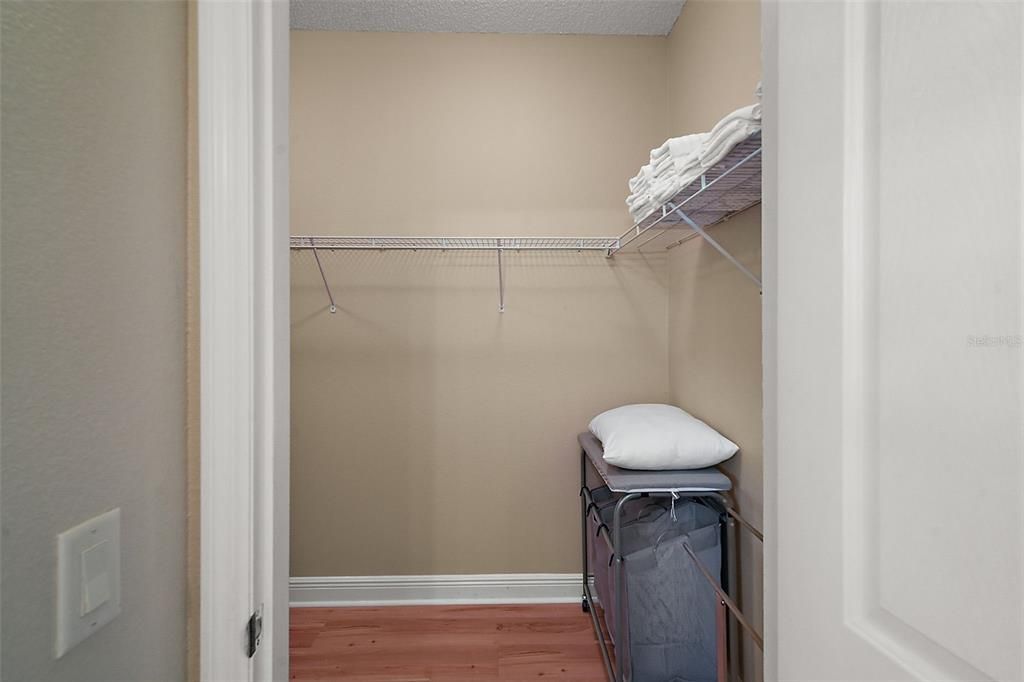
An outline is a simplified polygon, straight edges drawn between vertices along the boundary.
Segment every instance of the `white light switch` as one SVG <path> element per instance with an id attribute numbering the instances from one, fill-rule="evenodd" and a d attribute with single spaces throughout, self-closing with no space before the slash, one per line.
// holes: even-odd
<path id="1" fill-rule="evenodd" d="M 58 535 L 58 591 L 57 632 L 55 654 L 57 659 L 120 613 L 120 509 L 114 509 Z"/>
<path id="2" fill-rule="evenodd" d="M 98 608 L 108 601 L 111 595 L 110 542 L 103 540 L 84 551 L 81 556 L 82 574 L 82 606 L 80 615 L 85 616 Z"/>

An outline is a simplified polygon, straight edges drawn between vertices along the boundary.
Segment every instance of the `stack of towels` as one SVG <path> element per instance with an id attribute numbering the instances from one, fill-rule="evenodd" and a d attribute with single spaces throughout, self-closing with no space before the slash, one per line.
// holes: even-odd
<path id="1" fill-rule="evenodd" d="M 637 175 L 629 181 L 630 193 L 626 201 L 635 220 L 640 220 L 648 215 L 667 200 L 678 193 L 679 189 L 700 176 L 701 172 L 699 153 L 709 138 L 709 133 L 698 133 L 668 140 L 661 146 L 651 151 L 650 162 L 642 167 Z"/>
<path id="2" fill-rule="evenodd" d="M 700 133 L 669 139 L 659 147 L 651 151 L 650 162 L 642 167 L 637 175 L 629 181 L 630 192 L 626 202 L 635 221 L 642 220 L 688 185 L 717 164 L 738 144 L 761 129 L 761 104 L 758 103 L 735 110 L 719 121 L 709 133 Z M 760 83 L 756 92 L 760 96 Z"/>

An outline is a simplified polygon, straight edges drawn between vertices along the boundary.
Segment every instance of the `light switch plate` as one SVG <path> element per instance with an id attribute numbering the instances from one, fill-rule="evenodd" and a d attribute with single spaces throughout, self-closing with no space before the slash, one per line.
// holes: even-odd
<path id="1" fill-rule="evenodd" d="M 120 509 L 115 509 L 59 534 L 57 572 L 58 583 L 57 626 L 55 656 L 59 658 L 83 640 L 112 620 L 120 613 Z"/>

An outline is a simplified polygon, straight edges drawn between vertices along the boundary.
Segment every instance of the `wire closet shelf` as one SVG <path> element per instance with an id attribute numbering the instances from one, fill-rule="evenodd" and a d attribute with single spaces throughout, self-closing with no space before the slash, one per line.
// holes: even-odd
<path id="1" fill-rule="evenodd" d="M 761 289 L 760 279 L 707 233 L 706 229 L 760 203 L 761 199 L 761 136 L 758 132 L 739 143 L 717 164 L 678 192 L 618 237 L 423 237 L 401 236 L 333 236 L 299 235 L 290 237 L 290 249 L 312 251 L 330 301 L 330 312 L 336 312 L 336 305 L 317 251 L 359 250 L 450 251 L 493 251 L 497 256 L 499 295 L 499 312 L 504 312 L 504 277 L 502 253 L 508 251 L 555 251 L 600 252 L 610 258 L 625 252 L 641 252 L 645 247 L 652 249 L 663 243 L 659 240 L 667 235 L 673 239 L 663 249 L 670 249 L 692 238 L 701 237 Z"/>
<path id="2" fill-rule="evenodd" d="M 667 234 L 674 236 L 676 230 L 685 229 L 687 234 L 663 247 L 668 250 L 689 238 L 701 236 L 697 229 L 706 229 L 761 202 L 761 133 L 756 133 L 738 144 L 717 164 L 677 193 L 618 237 L 423 237 L 401 236 L 291 236 L 290 247 L 294 250 L 463 250 L 486 251 L 508 250 L 603 251 L 610 257 L 630 249 L 639 250 Z"/>
<path id="3" fill-rule="evenodd" d="M 501 250 L 592 250 L 607 252 L 618 247 L 618 239 L 610 238 L 536 237 L 513 237 L 493 238 L 471 237 L 398 237 L 384 236 L 380 237 L 354 236 L 291 236 L 291 248 L 297 250 L 319 249 L 324 250 L 444 250 L 492 251 Z"/>
<path id="4" fill-rule="evenodd" d="M 699 230 L 710 227 L 760 203 L 762 171 L 761 154 L 761 133 L 758 132 L 739 143 L 718 163 L 698 178 L 687 185 L 620 236 L 614 253 L 634 244 L 639 250 L 673 229 L 684 229 L 689 233 L 686 238 L 701 236 Z M 680 242 L 675 241 L 664 248 L 671 249 Z"/>

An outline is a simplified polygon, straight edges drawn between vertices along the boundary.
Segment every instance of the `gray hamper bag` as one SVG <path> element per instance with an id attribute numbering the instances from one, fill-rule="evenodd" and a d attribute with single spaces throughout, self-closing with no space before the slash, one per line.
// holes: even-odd
<path id="1" fill-rule="evenodd" d="M 715 593 L 683 546 L 688 542 L 697 556 L 713 576 L 719 576 L 721 568 L 720 532 L 717 513 L 694 503 L 696 513 L 692 521 L 700 525 L 691 530 L 662 539 L 654 545 L 627 556 L 625 564 L 628 645 L 625 649 L 627 670 L 632 669 L 631 680 L 638 682 L 712 682 L 717 678 Z"/>
<path id="2" fill-rule="evenodd" d="M 626 503 L 622 517 L 622 542 L 626 554 L 652 544 L 657 537 L 667 529 L 668 514 L 667 503 L 651 498 L 637 498 Z M 617 635 L 617 624 L 612 622 L 611 615 L 615 610 L 616 596 L 613 589 L 613 567 L 611 563 L 612 555 L 606 543 L 597 533 L 597 525 L 592 517 L 588 517 L 588 526 L 592 534 L 588 544 L 589 549 L 588 560 L 594 579 L 594 593 L 597 603 L 606 614 L 606 623 L 611 640 L 615 643 Z M 597 489 L 594 497 L 599 516 L 610 532 L 615 500 L 599 492 L 607 489 Z"/>
<path id="3" fill-rule="evenodd" d="M 677 500 L 675 506 L 675 521 L 667 508 L 650 506 L 652 501 L 647 499 L 639 514 L 627 505 L 622 527 L 622 550 L 625 557 L 623 598 L 625 602 L 626 638 L 616 649 L 623 656 L 625 670 L 633 673 L 626 678 L 638 682 L 713 682 L 716 678 L 715 593 L 686 551 L 684 544 L 688 543 L 713 576 L 719 576 L 721 569 L 719 513 L 693 500 Z M 617 625 L 614 621 L 615 605 L 613 567 L 608 567 L 609 552 L 602 541 L 595 543 L 595 579 L 609 632 L 617 644 Z M 612 507 L 601 508 L 601 516 L 610 526 Z"/>

